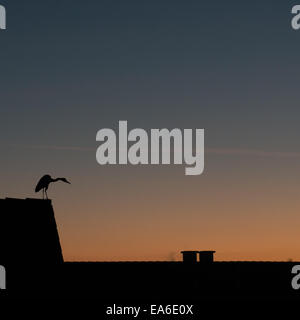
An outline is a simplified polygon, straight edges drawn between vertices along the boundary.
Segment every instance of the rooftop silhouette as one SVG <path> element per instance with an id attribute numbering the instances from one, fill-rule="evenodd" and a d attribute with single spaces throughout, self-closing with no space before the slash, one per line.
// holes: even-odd
<path id="1" fill-rule="evenodd" d="M 292 262 L 222 262 L 214 261 L 214 251 L 183 251 L 183 261 L 173 262 L 64 262 L 58 232 L 51 200 L 33 199 L 17 199 L 8 198 L 0 200 L 0 222 L 1 226 L 0 241 L 0 264 L 7 269 L 7 290 L 0 290 L 0 296 L 15 297 L 23 296 L 25 291 L 27 296 L 35 297 L 80 298 L 99 298 L 110 300 L 128 298 L 148 302 L 152 299 L 192 299 L 196 301 L 221 299 L 222 300 L 235 299 L 300 299 L 299 293 L 291 288 L 291 268 L 298 263 Z"/>

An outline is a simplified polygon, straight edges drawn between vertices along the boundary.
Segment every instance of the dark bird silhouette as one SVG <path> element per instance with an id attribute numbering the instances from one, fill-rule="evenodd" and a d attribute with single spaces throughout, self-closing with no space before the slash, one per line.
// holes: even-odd
<path id="1" fill-rule="evenodd" d="M 71 183 L 65 178 L 58 178 L 54 179 L 49 175 L 44 175 L 39 181 L 35 189 L 35 192 L 43 191 L 43 198 L 44 200 L 46 194 L 46 199 L 48 199 L 47 191 L 50 183 L 60 181 L 62 181 L 69 184 Z"/>

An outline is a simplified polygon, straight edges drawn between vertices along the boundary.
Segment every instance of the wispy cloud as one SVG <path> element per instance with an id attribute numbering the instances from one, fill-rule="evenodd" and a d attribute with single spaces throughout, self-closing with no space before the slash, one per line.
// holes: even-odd
<path id="1" fill-rule="evenodd" d="M 9 145 L 12 147 L 30 149 L 51 150 L 73 151 L 91 151 L 95 150 L 95 148 L 89 147 L 68 146 L 66 146 L 48 145 Z"/>
<path id="2" fill-rule="evenodd" d="M 282 158 L 280 157 L 289 158 L 300 158 L 300 152 L 295 152 L 273 151 L 266 151 L 254 149 L 249 149 L 229 148 L 209 148 L 205 150 L 206 153 L 220 155 L 235 155 L 246 156 L 267 157 L 273 157 Z"/>
<path id="3" fill-rule="evenodd" d="M 256 149 L 231 148 L 206 148 L 205 151 L 206 154 L 235 156 L 233 155 L 242 156 L 267 157 L 284 158 L 300 158 L 300 152 L 273 151 L 267 151 Z M 12 147 L 22 148 L 29 149 L 52 150 L 71 151 L 78 151 L 82 152 L 89 151 L 95 151 L 96 147 L 67 146 L 50 145 L 9 145 Z"/>

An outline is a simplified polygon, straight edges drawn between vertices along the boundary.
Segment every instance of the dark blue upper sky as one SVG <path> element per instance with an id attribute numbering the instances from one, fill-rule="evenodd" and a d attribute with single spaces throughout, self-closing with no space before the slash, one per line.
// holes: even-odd
<path id="1" fill-rule="evenodd" d="M 299 112 L 297 106 L 300 33 L 293 31 L 290 26 L 292 1 L 159 1 L 60 1 L 2 1 L 8 12 L 8 30 L 0 33 L 1 103 L 1 118 L 6 119 L 1 126 L 1 142 L 17 143 L 20 134 L 30 144 L 54 144 L 59 140 L 63 144 L 73 144 L 74 138 L 79 145 L 92 145 L 98 127 L 115 125 L 118 119 L 128 119 L 133 126 L 205 127 L 210 133 L 209 140 L 213 146 L 243 146 L 264 148 L 273 143 L 273 136 L 278 126 L 289 131 L 296 129 Z M 296 140 L 286 131 L 284 137 L 277 135 L 275 149 L 294 149 Z M 251 133 L 253 139 L 248 136 L 251 128 L 256 131 Z M 56 131 L 51 130 L 54 122 Z"/>

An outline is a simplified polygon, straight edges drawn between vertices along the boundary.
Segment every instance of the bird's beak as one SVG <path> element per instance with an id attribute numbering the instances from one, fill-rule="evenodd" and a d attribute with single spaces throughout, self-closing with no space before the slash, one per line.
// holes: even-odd
<path id="1" fill-rule="evenodd" d="M 71 184 L 68 180 L 64 181 L 69 184 Z"/>

